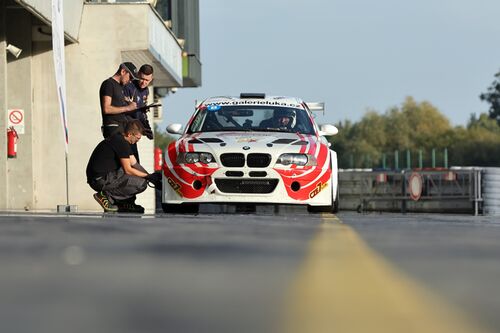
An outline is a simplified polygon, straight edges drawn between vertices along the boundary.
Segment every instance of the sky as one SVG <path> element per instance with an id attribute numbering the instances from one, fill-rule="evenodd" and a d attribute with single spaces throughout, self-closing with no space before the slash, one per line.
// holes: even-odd
<path id="1" fill-rule="evenodd" d="M 186 123 L 194 110 L 195 99 L 200 101 L 211 96 L 237 96 L 242 92 L 263 92 L 269 95 L 294 96 L 310 102 L 326 102 L 326 113 L 317 117 L 317 123 L 335 123 L 346 120 L 359 121 L 369 109 L 382 113 L 392 107 L 401 105 L 407 96 L 412 96 L 418 101 L 428 101 L 438 108 L 450 121 L 452 125 L 465 125 L 472 113 L 488 112 L 488 105 L 477 97 L 487 89 L 500 69 L 500 1 L 496 0 L 309 0 L 305 1 L 293 0 L 200 0 L 200 19 L 202 86 L 198 88 L 179 88 L 175 94 L 168 95 L 163 101 L 163 129 L 170 123 Z"/>

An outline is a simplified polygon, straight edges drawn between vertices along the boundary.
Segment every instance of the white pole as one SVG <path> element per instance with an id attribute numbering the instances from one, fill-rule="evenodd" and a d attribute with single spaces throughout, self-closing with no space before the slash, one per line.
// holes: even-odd
<path id="1" fill-rule="evenodd" d="M 76 209 L 76 206 L 70 206 L 69 203 L 68 156 L 69 148 L 69 133 L 67 124 L 66 91 L 65 68 L 64 41 L 64 30 L 63 7 L 63 0 L 52 0 L 52 37 L 53 55 L 55 74 L 61 119 L 61 125 L 63 132 L 65 151 L 66 183 L 66 205 L 58 205 L 57 210 L 60 212 L 69 212 Z"/>

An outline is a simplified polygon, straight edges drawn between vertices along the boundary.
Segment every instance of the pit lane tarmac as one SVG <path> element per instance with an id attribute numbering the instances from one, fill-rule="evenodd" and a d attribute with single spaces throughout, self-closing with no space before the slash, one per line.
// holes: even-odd
<path id="1" fill-rule="evenodd" d="M 255 211 L 202 211 L 196 215 L 79 214 L 75 215 L 25 214 L 0 214 L 0 327 L 2 332 L 166 332 L 397 332 L 500 331 L 500 322 L 497 315 L 500 305 L 500 293 L 497 285 L 500 275 L 500 220 L 493 218 L 462 216 L 341 213 L 337 216 L 310 214 L 299 207 L 258 206 Z"/>

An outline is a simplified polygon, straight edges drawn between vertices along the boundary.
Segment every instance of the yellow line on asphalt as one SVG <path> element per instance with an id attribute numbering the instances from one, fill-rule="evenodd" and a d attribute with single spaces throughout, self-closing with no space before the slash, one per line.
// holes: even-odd
<path id="1" fill-rule="evenodd" d="M 423 332 L 455 333 L 462 332 L 487 332 L 465 317 L 464 313 L 443 301 L 398 271 L 365 244 L 353 229 L 346 225 L 333 215 L 324 215 L 319 231 L 311 243 L 308 255 L 299 272 L 296 280 L 291 287 L 286 300 L 284 324 L 278 331 L 289 333 L 321 333 L 326 332 L 347 333 L 370 332 L 398 333 Z"/>

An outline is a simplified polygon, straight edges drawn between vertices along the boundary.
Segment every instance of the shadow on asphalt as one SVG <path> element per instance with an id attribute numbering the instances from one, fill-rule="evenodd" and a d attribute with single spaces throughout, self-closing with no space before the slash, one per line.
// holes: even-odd
<path id="1" fill-rule="evenodd" d="M 246 203 L 242 204 L 200 204 L 198 213 L 188 213 L 184 214 L 180 213 L 165 213 L 160 209 L 156 209 L 156 216 L 183 215 L 211 215 L 218 214 L 259 215 L 306 215 L 312 213 L 308 213 L 307 206 L 297 205 L 288 205 L 266 204 L 249 204 Z"/>

